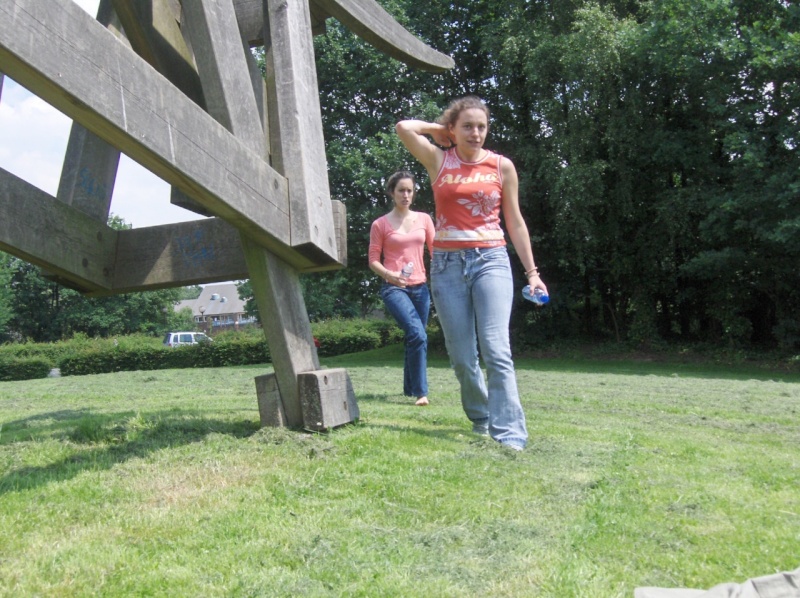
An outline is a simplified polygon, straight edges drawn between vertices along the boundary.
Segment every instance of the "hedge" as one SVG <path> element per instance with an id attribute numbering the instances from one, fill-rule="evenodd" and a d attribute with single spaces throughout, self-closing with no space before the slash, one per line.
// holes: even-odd
<path id="1" fill-rule="evenodd" d="M 25 343 L 0 346 L 0 380 L 20 380 L 46 377 L 52 368 L 59 368 L 62 376 L 108 373 L 123 371 L 210 367 L 262 364 L 270 361 L 269 349 L 261 329 L 251 329 L 233 333 L 227 332 L 219 335 L 214 342 L 173 348 L 164 347 L 160 339 L 142 335 L 105 339 L 89 339 L 84 335 L 59 343 L 41 344 Z M 319 344 L 318 353 L 322 358 L 374 349 L 403 341 L 403 333 L 392 320 L 365 319 L 361 320 L 331 320 L 312 324 L 312 332 Z"/>
<path id="2" fill-rule="evenodd" d="M 0 381 L 25 380 L 40 378 L 45 378 L 51 370 L 51 362 L 39 357 L 21 357 L 23 358 L 5 359 L 0 360 Z"/>

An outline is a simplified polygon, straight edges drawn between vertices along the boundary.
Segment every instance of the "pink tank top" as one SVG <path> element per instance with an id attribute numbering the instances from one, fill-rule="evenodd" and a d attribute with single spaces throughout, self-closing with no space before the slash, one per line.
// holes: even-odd
<path id="1" fill-rule="evenodd" d="M 434 247 L 445 249 L 468 248 L 487 248 L 507 245 L 500 221 L 500 212 L 502 205 L 502 176 L 500 166 L 501 156 L 487 150 L 486 156 L 477 162 L 463 162 L 458 156 L 454 147 L 445 151 L 444 162 L 432 186 L 436 210 Z"/>

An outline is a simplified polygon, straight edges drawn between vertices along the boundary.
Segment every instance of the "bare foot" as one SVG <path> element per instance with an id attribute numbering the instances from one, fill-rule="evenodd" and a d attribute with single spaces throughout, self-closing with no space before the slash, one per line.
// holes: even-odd
<path id="1" fill-rule="evenodd" d="M 429 405 L 428 397 L 424 396 L 419 398 L 418 399 L 415 403 L 416 406 L 425 406 Z"/>

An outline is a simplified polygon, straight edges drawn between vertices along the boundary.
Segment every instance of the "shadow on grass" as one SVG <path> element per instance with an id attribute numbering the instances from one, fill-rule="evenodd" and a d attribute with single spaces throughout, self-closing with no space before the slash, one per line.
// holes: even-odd
<path id="1" fill-rule="evenodd" d="M 40 441 L 50 438 L 65 439 L 79 446 L 78 450 L 58 461 L 42 466 L 30 466 L 16 469 L 0 478 L 0 494 L 37 487 L 70 479 L 85 471 L 105 470 L 134 458 L 141 458 L 159 450 L 199 442 L 210 434 L 221 434 L 240 439 L 250 437 L 260 429 L 258 423 L 253 421 L 237 421 L 209 418 L 197 411 L 179 410 L 152 413 L 145 416 L 132 412 L 108 414 L 93 413 L 88 410 L 80 409 L 40 414 L 6 423 L 2 428 L 1 444 L 7 445 L 25 440 Z M 37 428 L 36 423 L 46 424 Z"/>

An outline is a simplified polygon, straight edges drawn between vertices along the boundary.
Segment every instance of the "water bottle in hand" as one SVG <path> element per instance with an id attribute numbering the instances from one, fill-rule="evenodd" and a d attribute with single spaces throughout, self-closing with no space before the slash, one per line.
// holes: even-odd
<path id="1" fill-rule="evenodd" d="M 401 268 L 400 276 L 404 278 L 408 278 L 412 275 L 414 267 L 414 266 L 413 262 L 409 262 L 405 265 L 404 265 L 402 269 Z"/>
<path id="2" fill-rule="evenodd" d="M 534 288 L 532 294 L 531 291 L 530 285 L 526 285 L 522 290 L 522 294 L 525 299 L 530 301 L 538 305 L 546 305 L 549 301 L 549 295 L 542 289 L 538 287 Z"/>

